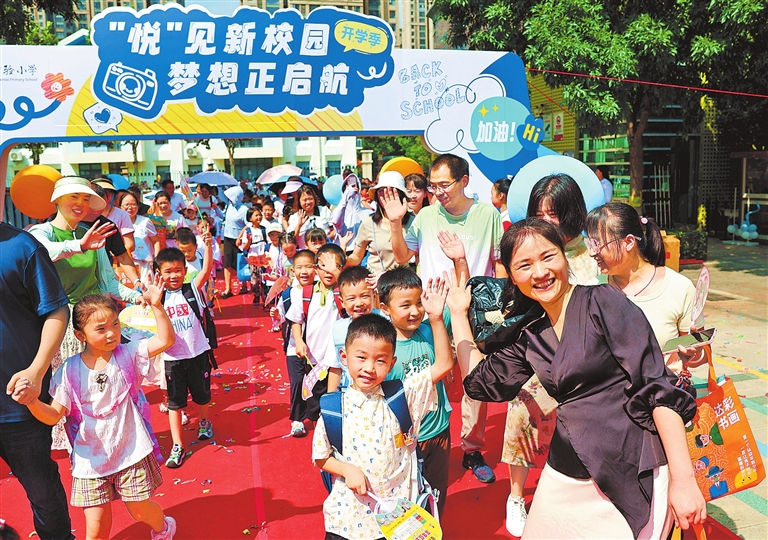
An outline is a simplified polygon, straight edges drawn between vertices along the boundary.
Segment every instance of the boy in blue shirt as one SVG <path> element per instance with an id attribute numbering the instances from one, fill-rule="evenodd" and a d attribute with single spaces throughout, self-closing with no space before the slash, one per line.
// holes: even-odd
<path id="1" fill-rule="evenodd" d="M 375 288 L 373 291 L 367 280 L 373 275 L 365 266 L 351 266 L 342 271 L 338 279 L 338 285 L 342 306 L 349 317 L 340 319 L 334 322 L 331 329 L 331 339 L 323 362 L 329 368 L 328 381 L 328 392 L 346 388 L 351 383 L 345 366 L 341 363 L 340 352 L 343 348 L 348 328 L 352 320 L 366 314 L 379 311 L 374 309 L 374 305 L 378 303 L 375 298 Z"/>
<path id="2" fill-rule="evenodd" d="M 452 358 L 451 345 L 442 310 L 436 314 L 429 313 L 429 322 L 425 321 L 424 294 L 421 280 L 413 270 L 406 266 L 385 272 L 377 282 L 381 313 L 390 319 L 397 332 L 396 356 L 398 360 L 389 375 L 389 379 L 404 379 L 418 372 L 426 370 L 445 357 Z M 443 381 L 435 384 L 437 393 L 436 410 L 427 414 L 423 419 L 418 436 L 418 443 L 424 460 L 422 473 L 433 488 L 439 490 L 438 509 L 442 516 L 444 508 L 448 483 L 448 469 L 450 450 L 450 416 L 451 408 Z M 440 284 L 441 280 L 429 280 L 427 289 L 431 290 L 435 284 Z"/>

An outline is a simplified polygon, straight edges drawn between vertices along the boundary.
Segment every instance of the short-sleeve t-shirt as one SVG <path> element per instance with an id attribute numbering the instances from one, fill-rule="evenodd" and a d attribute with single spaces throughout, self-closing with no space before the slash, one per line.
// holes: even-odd
<path id="1" fill-rule="evenodd" d="M 309 230 L 315 228 L 320 228 L 327 234 L 331 232 L 332 215 L 331 211 L 325 206 L 317 206 L 318 215 L 313 215 L 309 216 L 306 222 L 300 227 L 299 234 L 296 238 L 299 249 L 305 249 L 304 235 Z M 298 213 L 293 213 L 289 219 L 287 232 L 294 232 L 299 220 Z"/>
<path id="2" fill-rule="evenodd" d="M 388 380 L 399 379 L 405 379 L 417 373 L 426 370 L 429 374 L 429 368 L 435 362 L 434 339 L 431 327 L 427 321 L 420 325 L 409 339 L 405 340 L 398 339 L 396 343 L 395 355 L 397 359 L 387 378 Z M 437 395 L 436 410 L 425 415 L 418 432 L 418 440 L 422 442 L 439 434 L 449 426 L 451 408 L 445 387 L 441 380 L 435 384 Z"/>
<path id="3" fill-rule="evenodd" d="M 53 263 L 58 273 L 64 288 L 72 304 L 76 303 L 88 294 L 100 294 L 98 283 L 97 252 L 93 250 L 88 250 L 82 253 L 76 253 L 69 257 L 60 259 Z M 63 230 L 51 225 L 56 242 L 63 242 L 82 238 L 87 231 L 82 227 L 72 230 Z"/>
<path id="4" fill-rule="evenodd" d="M 499 213 L 492 205 L 475 201 L 467 212 L 459 216 L 450 215 L 441 205 L 431 205 L 422 209 L 406 231 L 405 240 L 408 248 L 419 253 L 419 275 L 423 281 L 442 276 L 443 271 L 450 272 L 453 268 L 453 262 L 443 253 L 438 240 L 438 232 L 445 230 L 457 234 L 463 243 L 470 276 L 493 276 L 494 261 L 499 259 L 499 245 L 503 230 Z"/>
<path id="5" fill-rule="evenodd" d="M 391 245 L 391 232 L 389 228 L 388 221 L 382 219 L 379 224 L 374 223 L 372 217 L 366 217 L 360 224 L 355 241 L 357 246 L 367 243 L 367 250 L 368 254 L 367 267 L 373 273 L 379 274 L 398 266 Z M 405 229 L 413 222 L 415 216 L 409 213 L 409 219 Z"/>
<path id="6" fill-rule="evenodd" d="M 37 353 L 46 316 L 69 302 L 57 272 L 45 248 L 31 234 L 0 221 L 0 312 L 0 390 L 0 423 L 16 422 L 34 419 L 27 407 L 19 404 L 6 394 L 5 389 L 13 374 L 28 368 Z M 42 381 L 41 399 L 47 402 L 49 397 L 47 393 L 50 377 L 50 368 Z"/>
<path id="7" fill-rule="evenodd" d="M 290 296 L 291 300 L 291 305 L 285 316 L 287 320 L 305 325 L 305 342 L 309 350 L 308 354 L 311 362 L 315 364 L 323 358 L 328 348 L 328 344 L 332 339 L 329 330 L 334 322 L 341 318 L 339 311 L 334 300 L 332 291 L 327 291 L 324 303 L 321 303 L 321 295 L 320 291 L 314 291 L 308 308 L 307 322 L 304 315 L 303 300 L 303 287 L 291 288 Z"/>
<path id="8" fill-rule="evenodd" d="M 137 216 L 134 225 L 134 232 L 135 248 L 132 254 L 133 259 L 137 261 L 151 262 L 154 258 L 154 246 L 151 237 L 157 237 L 157 231 L 151 220 L 143 216 Z"/>
<path id="9" fill-rule="evenodd" d="M 128 213 L 121 208 L 113 207 L 109 215 L 108 219 L 114 222 L 120 235 L 126 235 L 134 232 L 133 224 Z"/>
<path id="10" fill-rule="evenodd" d="M 54 400 L 71 412 L 75 392 L 83 415 L 73 442 L 72 461 L 72 475 L 76 478 L 99 478 L 115 473 L 139 462 L 153 451 L 153 443 L 138 409 L 131 398 L 127 381 L 113 354 L 106 366 L 100 370 L 91 370 L 80 360 L 82 355 L 78 354 L 66 360 L 65 365 L 54 374 L 51 383 L 51 393 Z M 150 365 L 146 339 L 120 346 L 133 360 L 138 378 L 146 376 Z M 62 382 L 66 369 L 79 369 L 79 388 L 73 388 Z"/>
<path id="11" fill-rule="evenodd" d="M 197 316 L 193 311 L 183 294 L 182 289 L 172 291 L 166 290 L 164 302 L 164 308 L 170 319 L 176 335 L 175 343 L 162 353 L 164 361 L 184 360 L 191 359 L 210 349 L 210 345 Z M 199 307 L 205 305 L 198 292 L 193 285 L 193 291 Z"/>

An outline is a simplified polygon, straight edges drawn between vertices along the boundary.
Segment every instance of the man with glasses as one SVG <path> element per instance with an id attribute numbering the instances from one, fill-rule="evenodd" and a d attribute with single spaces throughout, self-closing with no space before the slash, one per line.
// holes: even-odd
<path id="1" fill-rule="evenodd" d="M 499 259 L 499 245 L 503 230 L 500 214 L 492 205 L 477 201 L 465 195 L 464 190 L 469 182 L 469 169 L 467 161 L 460 157 L 450 154 L 444 154 L 435 159 L 430 169 L 428 191 L 434 194 L 439 203 L 423 208 L 412 222 L 407 231 L 403 230 L 401 219 L 407 210 L 407 206 L 390 187 L 386 189 L 382 200 L 392 233 L 391 242 L 397 264 L 406 264 L 414 255 L 419 254 L 419 275 L 424 283 L 454 269 L 454 258 L 457 268 L 467 268 L 468 277 L 484 275 L 502 277 L 506 275 Z M 461 445 L 464 452 L 463 467 L 472 470 L 479 482 L 490 483 L 496 479 L 493 471 L 484 461 L 481 451 L 485 445 L 485 431 L 487 404 L 472 400 L 465 395 L 462 399 L 462 416 Z M 446 232 L 455 234 L 464 246 L 456 252 L 447 247 L 443 249 L 440 237 L 446 239 Z"/>

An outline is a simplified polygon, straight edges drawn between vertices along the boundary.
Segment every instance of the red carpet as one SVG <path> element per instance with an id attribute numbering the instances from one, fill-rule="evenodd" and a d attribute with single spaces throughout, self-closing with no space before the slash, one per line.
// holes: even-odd
<path id="1" fill-rule="evenodd" d="M 281 340 L 268 331 L 270 320 L 266 312 L 251 305 L 251 295 L 241 295 L 222 301 L 215 314 L 220 344 L 216 354 L 221 369 L 212 380 L 214 440 L 196 443 L 196 405 L 190 406 L 188 412 L 192 420 L 185 433 L 185 449 L 192 452 L 181 468 L 173 470 L 162 467 L 164 482 L 153 498 L 178 522 L 177 539 L 220 539 L 253 538 L 277 540 L 322 538 L 324 533 L 321 507 L 326 493 L 310 457 L 311 435 L 303 439 L 283 438 L 289 432 L 287 378 Z M 450 482 L 446 510 L 441 520 L 446 539 L 478 539 L 511 538 L 504 528 L 504 506 L 509 490 L 507 467 L 499 462 L 506 410 L 506 404 L 489 404 L 486 459 L 494 468 L 498 480 L 492 485 L 481 484 L 461 466 L 459 384 L 450 391 L 453 404 Z M 0 515 L 26 539 L 33 530 L 31 512 L 23 490 L 4 462 L 0 461 Z M 149 538 L 149 527 L 133 522 L 121 502 L 113 503 L 112 537 L 118 539 Z M 166 457 L 171 445 L 167 416 L 158 412 L 157 406 L 162 398 L 160 389 L 149 387 L 144 389 L 153 407 L 153 423 Z M 65 452 L 55 452 L 66 491 L 70 492 L 69 462 Z M 81 509 L 70 508 L 75 534 L 78 539 L 84 538 L 84 517 Z M 710 538 L 738 538 L 713 522 Z M 529 476 L 526 492 L 527 500 L 533 495 L 539 472 L 535 471 Z"/>

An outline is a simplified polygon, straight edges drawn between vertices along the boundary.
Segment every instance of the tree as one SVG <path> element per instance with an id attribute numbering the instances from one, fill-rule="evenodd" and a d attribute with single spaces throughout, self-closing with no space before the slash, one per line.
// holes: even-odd
<path id="1" fill-rule="evenodd" d="M 364 149 L 373 151 L 372 156 L 374 167 L 374 177 L 378 172 L 378 170 L 385 161 L 393 157 L 405 156 L 417 161 L 424 171 L 428 171 L 430 164 L 436 156 L 428 150 L 419 136 L 387 136 L 385 137 L 366 137 L 362 138 Z"/>
<path id="2" fill-rule="evenodd" d="M 236 172 L 235 169 L 235 160 L 234 156 L 235 150 L 239 144 L 242 139 L 222 139 L 227 149 L 228 153 L 229 162 L 230 170 L 230 174 L 234 177 Z"/>
<path id="3" fill-rule="evenodd" d="M 649 118 L 663 104 L 676 102 L 683 105 L 688 126 L 696 123 L 701 119 L 700 95 L 657 86 L 627 83 L 614 79 L 630 79 L 688 86 L 701 86 L 701 64 L 707 49 L 712 63 L 721 51 L 730 50 L 732 61 L 766 54 L 758 50 L 766 42 L 753 39 L 758 27 L 765 37 L 765 19 L 751 15 L 749 30 L 740 29 L 729 18 L 749 7 L 753 13 L 764 10 L 765 0 L 713 0 L 709 2 L 686 0 L 497 0 L 489 3 L 476 0 L 436 0 L 435 7 L 449 21 L 451 45 L 480 49 L 516 51 L 530 68 L 608 77 L 615 80 L 587 78 L 545 73 L 544 78 L 551 87 L 562 86 L 566 106 L 576 113 L 578 127 L 594 136 L 625 129 L 628 137 L 631 187 L 630 203 L 638 207 L 642 201 L 643 163 L 642 137 Z M 760 78 L 765 87 L 765 64 L 753 61 L 745 73 L 733 76 Z M 752 47 L 745 53 L 738 45 L 750 40 Z M 719 35 L 718 46 L 704 47 L 713 41 L 710 35 Z M 720 63 L 720 69 L 730 70 L 732 65 Z M 721 118 L 733 113 L 718 109 Z M 714 15 L 718 8 L 721 16 Z"/>
<path id="4" fill-rule="evenodd" d="M 137 140 L 129 140 L 124 142 L 124 144 L 130 145 L 132 150 L 134 170 L 135 181 L 136 185 L 140 184 L 139 180 L 138 163 L 138 148 L 141 141 Z"/>
<path id="5" fill-rule="evenodd" d="M 74 21 L 76 17 L 75 10 L 76 0 L 3 0 L 0 4 L 0 40 L 10 45 L 23 44 L 32 44 L 27 42 L 27 33 L 36 26 L 35 21 L 31 21 L 30 14 L 31 10 L 35 8 L 46 11 L 49 19 L 54 15 L 60 15 L 67 21 Z M 48 43 L 36 43 L 40 44 L 50 44 Z"/>

